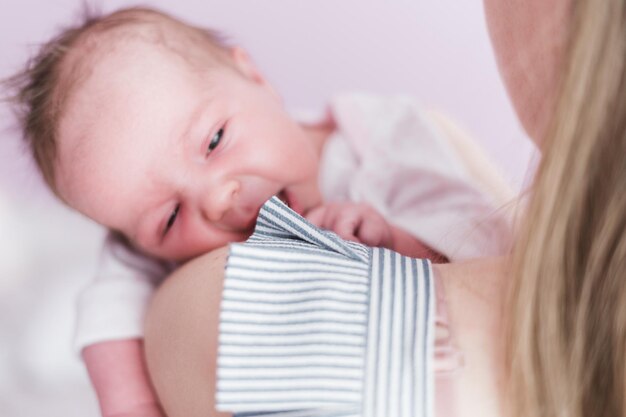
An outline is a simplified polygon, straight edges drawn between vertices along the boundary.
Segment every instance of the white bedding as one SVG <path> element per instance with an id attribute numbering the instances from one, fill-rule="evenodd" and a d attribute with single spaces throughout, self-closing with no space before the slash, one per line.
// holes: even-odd
<path id="1" fill-rule="evenodd" d="M 64 208 L 40 192 L 38 199 L 10 196 L 0 182 L 0 416 L 7 417 L 95 417 L 99 415 L 96 399 L 90 388 L 86 373 L 80 360 L 72 352 L 70 344 L 73 331 L 75 295 L 78 289 L 91 277 L 102 236 L 100 229 Z"/>

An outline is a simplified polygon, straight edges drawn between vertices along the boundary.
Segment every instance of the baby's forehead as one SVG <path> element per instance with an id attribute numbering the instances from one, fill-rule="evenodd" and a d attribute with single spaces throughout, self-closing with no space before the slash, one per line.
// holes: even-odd
<path id="1" fill-rule="evenodd" d="M 121 186 L 110 187 L 123 182 L 121 178 L 146 178 L 148 174 L 146 167 L 150 161 L 148 149 L 153 149 L 162 143 L 154 138 L 167 137 L 184 119 L 181 115 L 190 101 L 197 97 L 191 93 L 199 90 L 197 79 L 191 76 L 182 62 L 158 48 L 141 41 L 130 41 L 110 49 L 90 71 L 89 75 L 77 86 L 65 105 L 64 113 L 58 125 L 58 189 L 75 208 L 82 209 L 91 217 L 98 218 L 84 207 L 94 207 L 93 201 L 98 201 L 103 205 L 113 197 L 107 192 L 114 188 L 120 193 Z M 132 188 L 126 180 L 124 186 Z M 95 195 L 91 190 L 99 190 Z"/>
<path id="2" fill-rule="evenodd" d="M 221 66 L 232 66 L 228 47 L 219 34 L 211 30 L 192 26 L 162 13 L 146 9 L 128 9 L 104 17 L 94 24 L 82 30 L 68 50 L 61 64 L 57 86 L 62 104 L 72 91 L 93 72 L 93 68 L 109 58 L 116 51 L 118 58 L 120 53 L 129 52 L 128 46 L 139 45 L 143 48 L 157 48 L 166 54 L 162 57 L 179 59 L 194 69 L 203 69 Z"/>
<path id="3" fill-rule="evenodd" d="M 167 72 L 170 77 L 182 77 L 192 73 L 196 74 L 195 68 L 207 69 L 225 65 L 220 61 L 225 57 L 216 57 L 219 47 L 210 45 L 210 40 L 192 36 L 195 32 L 183 23 L 158 15 L 147 20 L 116 20 L 112 23 L 105 20 L 103 26 L 94 26 L 77 39 L 68 53 L 62 67 L 57 88 L 62 108 L 60 120 L 62 126 L 73 113 L 72 109 L 86 105 L 103 105 L 97 100 L 104 97 L 100 94 L 93 94 L 94 90 L 107 95 L 107 99 L 113 94 L 129 94 L 132 87 L 147 82 L 146 77 L 137 76 L 137 73 L 158 71 Z M 133 84 L 124 83 L 124 79 L 133 80 Z M 58 142 L 64 142 L 61 137 Z"/>
<path id="4" fill-rule="evenodd" d="M 75 80 L 79 80 L 89 74 L 92 68 L 113 55 L 119 56 L 124 53 L 134 54 L 133 47 L 138 46 L 142 48 L 156 48 L 167 55 L 184 60 L 190 64 L 202 65 L 203 61 L 213 60 L 211 48 L 208 41 L 202 42 L 202 39 L 191 36 L 192 30 L 186 28 L 184 24 L 159 17 L 147 20 L 131 21 L 118 21 L 108 22 L 104 19 L 101 24 L 90 28 L 78 38 L 67 55 L 62 70 L 62 74 Z"/>
<path id="5" fill-rule="evenodd" d="M 166 74 L 168 78 L 178 80 L 188 74 L 188 61 L 172 49 L 178 47 L 176 43 L 184 40 L 170 40 L 167 35 L 176 28 L 137 24 L 126 25 L 87 34 L 75 44 L 62 77 L 59 88 L 64 88 L 63 110 L 58 127 L 58 167 L 60 180 L 74 178 L 81 169 L 79 161 L 87 160 L 87 151 L 99 143 L 92 133 L 94 124 L 110 117 L 113 121 L 120 118 L 120 113 L 131 103 L 138 104 L 134 107 L 140 110 L 137 94 L 151 82 L 160 80 L 158 74 Z"/>

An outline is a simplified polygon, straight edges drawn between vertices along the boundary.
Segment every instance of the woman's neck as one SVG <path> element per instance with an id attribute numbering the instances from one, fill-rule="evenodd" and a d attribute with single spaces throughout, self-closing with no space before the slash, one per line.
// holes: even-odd
<path id="1" fill-rule="evenodd" d="M 504 303 L 506 295 L 506 284 L 510 280 L 509 257 L 500 258 L 487 258 L 463 262 L 433 265 L 433 271 L 436 279 L 440 280 L 447 302 L 450 329 L 458 347 L 464 357 L 464 367 L 460 370 L 455 383 L 457 395 L 455 416 L 472 416 L 476 415 L 500 417 L 505 415 L 503 406 L 505 374 L 504 357 Z"/>

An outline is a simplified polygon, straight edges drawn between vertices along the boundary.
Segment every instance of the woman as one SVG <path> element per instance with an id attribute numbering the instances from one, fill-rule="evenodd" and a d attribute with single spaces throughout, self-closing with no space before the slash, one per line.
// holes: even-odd
<path id="1" fill-rule="evenodd" d="M 438 415 L 567 416 L 626 416 L 626 67 L 626 1 L 620 0 L 485 0 L 487 19 L 500 70 L 521 123 L 541 150 L 543 157 L 514 253 L 508 259 L 482 259 L 469 263 L 434 266 L 434 275 L 444 286 L 452 330 L 465 359 L 465 366 L 448 389 L 436 391 L 437 404 L 454 403 L 453 412 L 438 406 Z M 206 255 L 178 271 L 160 290 L 149 314 L 146 339 L 149 368 L 168 416 L 214 415 L 215 363 L 222 281 L 227 248 Z"/>

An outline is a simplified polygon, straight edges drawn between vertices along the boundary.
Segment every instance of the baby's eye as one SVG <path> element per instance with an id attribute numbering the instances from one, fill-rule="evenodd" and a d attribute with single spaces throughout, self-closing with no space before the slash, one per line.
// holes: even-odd
<path id="1" fill-rule="evenodd" d="M 165 228 L 163 232 L 163 236 L 165 236 L 169 230 L 170 230 L 174 223 L 177 217 L 180 208 L 180 204 L 177 204 L 174 210 L 169 217 Z"/>
<path id="2" fill-rule="evenodd" d="M 224 132 L 224 128 L 220 128 L 215 134 L 212 138 L 208 146 L 207 152 L 207 155 L 218 146 L 223 136 Z"/>

